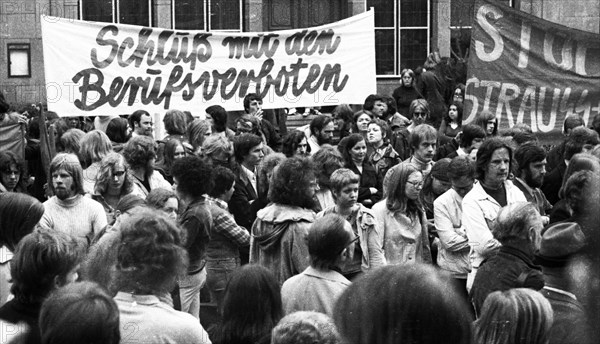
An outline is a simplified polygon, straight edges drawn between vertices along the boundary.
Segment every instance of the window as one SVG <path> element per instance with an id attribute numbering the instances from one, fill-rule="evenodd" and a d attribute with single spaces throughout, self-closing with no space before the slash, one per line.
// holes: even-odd
<path id="1" fill-rule="evenodd" d="M 176 29 L 199 30 L 212 31 L 218 30 L 227 31 L 242 31 L 242 20 L 241 16 L 242 8 L 242 0 L 173 0 L 173 16 L 174 20 L 173 27 Z"/>
<path id="2" fill-rule="evenodd" d="M 453 55 L 465 58 L 470 46 L 472 21 L 474 16 L 474 8 L 475 0 L 451 0 L 451 15 L 450 19 L 451 23 L 450 31 L 451 37 L 451 47 Z M 514 8 L 513 0 L 496 0 L 500 3 L 503 3 Z"/>
<path id="3" fill-rule="evenodd" d="M 376 68 L 377 75 L 398 75 L 403 68 L 414 68 L 423 63 L 429 53 L 430 31 L 430 0 L 367 0 L 367 8 L 373 7 L 375 11 L 375 24 Z"/>
<path id="4" fill-rule="evenodd" d="M 80 0 L 80 17 L 84 20 L 112 23 L 118 23 L 145 26 L 151 26 L 151 18 L 152 0 Z"/>
<path id="5" fill-rule="evenodd" d="M 24 78 L 31 77 L 31 49 L 29 43 L 25 43 L 21 44 L 7 44 L 8 60 L 8 78 Z"/>

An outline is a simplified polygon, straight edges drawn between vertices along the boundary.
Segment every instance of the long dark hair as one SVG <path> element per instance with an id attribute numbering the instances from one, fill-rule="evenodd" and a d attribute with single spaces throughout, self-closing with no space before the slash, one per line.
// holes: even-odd
<path id="1" fill-rule="evenodd" d="M 262 266 L 256 265 L 245 265 L 234 272 L 226 288 L 222 307 L 223 323 L 217 334 L 218 339 L 215 343 L 226 344 L 253 344 L 270 335 L 272 329 L 279 321 L 283 315 L 282 304 L 279 285 L 271 272 Z"/>

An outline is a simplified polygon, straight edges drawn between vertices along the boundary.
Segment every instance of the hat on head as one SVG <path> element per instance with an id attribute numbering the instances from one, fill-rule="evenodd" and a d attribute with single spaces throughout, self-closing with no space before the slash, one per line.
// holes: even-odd
<path id="1" fill-rule="evenodd" d="M 586 238 L 579 225 L 573 222 L 560 222 L 550 226 L 542 232 L 542 238 L 539 251 L 536 258 L 539 264 L 546 267 L 558 267 L 566 265 L 570 257 L 580 252 L 586 243 Z"/>
<path id="2" fill-rule="evenodd" d="M 437 161 L 433 166 L 430 173 L 431 173 L 432 177 L 445 182 L 451 182 L 450 177 L 448 172 L 450 163 L 452 160 L 448 158 L 444 158 Z"/>

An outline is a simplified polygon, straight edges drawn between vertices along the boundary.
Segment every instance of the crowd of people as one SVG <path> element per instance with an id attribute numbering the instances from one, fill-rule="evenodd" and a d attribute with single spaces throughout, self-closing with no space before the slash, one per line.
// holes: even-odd
<path id="1" fill-rule="evenodd" d="M 600 117 L 587 126 L 577 113 L 564 120 L 564 139 L 548 151 L 526 124 L 500 131 L 495 116 L 484 110 L 473 123 L 462 125 L 463 84 L 444 91 L 435 88 L 436 76 L 423 73 L 419 88 L 412 70 L 404 70 L 400 86 L 389 96 L 370 94 L 359 111 L 340 104 L 329 114 L 313 114 L 309 125 L 288 131 L 282 139 L 276 125 L 265 118 L 260 97 L 252 93 L 244 98 L 245 113 L 229 128 L 229 113 L 219 106 L 208 107 L 203 120 L 183 111 L 169 110 L 162 119 L 168 136 L 155 139 L 151 114 L 141 109 L 129 115 L 86 118 L 48 116 L 48 125 L 56 132 L 56 153 L 48 167 L 40 163 L 39 109 L 31 108 L 26 115 L 0 108 L 3 124 L 12 121 L 27 123 L 27 144 L 24 156 L 2 149 L 0 155 L 0 324 L 4 336 L 14 343 L 253 343 L 412 343 L 543 344 L 594 343 L 599 339 L 600 302 L 598 298 L 600 247 Z M 215 322 L 200 316 L 203 307 L 216 307 Z"/>

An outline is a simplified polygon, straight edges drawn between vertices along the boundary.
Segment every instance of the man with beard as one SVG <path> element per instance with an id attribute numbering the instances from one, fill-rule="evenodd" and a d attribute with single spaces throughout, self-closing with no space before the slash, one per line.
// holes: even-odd
<path id="1" fill-rule="evenodd" d="M 133 131 L 132 133 L 132 137 L 143 136 L 153 137 L 153 123 L 151 115 L 147 111 L 143 110 L 138 110 L 129 115 L 128 120 L 130 126 Z"/>
<path id="2" fill-rule="evenodd" d="M 129 140 L 125 146 L 122 153 L 126 161 L 129 165 L 131 169 L 132 179 L 134 186 L 134 193 L 139 195 L 144 199 L 152 189 L 160 188 L 171 189 L 171 185 L 159 172 L 154 170 L 154 165 L 156 157 L 155 145 L 153 139 L 147 136 L 138 136 Z"/>
<path id="3" fill-rule="evenodd" d="M 546 173 L 546 154 L 545 150 L 532 142 L 520 146 L 515 153 L 515 159 L 517 163 L 517 176 L 513 184 L 518 187 L 523 193 L 528 201 L 536 205 L 539 212 L 542 217 L 545 225 L 549 220 L 548 215 L 552 207 L 540 189 L 543 183 L 544 177 Z"/>
<path id="4" fill-rule="evenodd" d="M 525 196 L 508 178 L 512 165 L 513 150 L 507 142 L 500 138 L 490 138 L 481 145 L 477 153 L 476 168 L 476 177 L 478 182 L 474 184 L 472 190 L 464 196 L 462 204 L 462 220 L 469 241 L 471 269 L 467 281 L 467 289 L 470 289 L 480 264 L 486 259 L 494 255 L 502 244 L 492 236 L 491 229 L 494 225 L 500 208 L 518 202 L 526 202 Z"/>
<path id="5" fill-rule="evenodd" d="M 280 285 L 289 278 L 302 272 L 309 266 L 309 253 L 307 243 L 307 237 L 309 228 L 315 219 L 315 213 L 311 210 L 315 205 L 314 197 L 318 188 L 315 172 L 314 165 L 309 159 L 293 157 L 284 161 L 276 168 L 272 178 L 268 196 L 272 203 L 257 213 L 257 217 L 252 227 L 250 246 L 250 263 L 262 265 L 273 272 Z"/>
<path id="6" fill-rule="evenodd" d="M 48 228 L 67 233 L 75 237 L 88 245 L 95 234 L 107 225 L 107 217 L 101 204 L 88 197 L 84 197 L 83 184 L 83 171 L 77 156 L 73 154 L 60 153 L 50 163 L 50 171 L 51 179 L 50 188 L 54 196 L 44 203 L 45 212 L 40 221 L 40 227 Z"/>
<path id="7" fill-rule="evenodd" d="M 313 155 L 319 150 L 322 145 L 327 144 L 331 144 L 332 138 L 333 140 L 334 124 L 333 120 L 331 117 L 324 115 L 319 115 L 314 118 L 311 122 L 309 126 L 310 131 L 310 135 L 308 139 L 308 143 L 310 147 L 310 154 Z"/>

